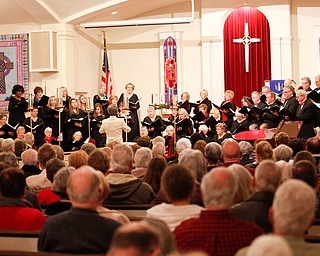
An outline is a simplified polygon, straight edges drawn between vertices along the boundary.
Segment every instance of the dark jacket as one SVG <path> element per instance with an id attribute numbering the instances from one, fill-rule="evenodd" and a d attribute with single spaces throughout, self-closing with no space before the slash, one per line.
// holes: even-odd
<path id="1" fill-rule="evenodd" d="M 261 192 L 257 192 L 253 194 L 253 195 L 243 202 L 233 206 L 231 209 L 231 215 L 241 219 L 247 221 L 254 223 L 261 227 L 265 233 L 272 232 L 272 226 L 269 220 L 269 209 L 272 205 L 274 194 L 270 192 L 263 191 Z"/>

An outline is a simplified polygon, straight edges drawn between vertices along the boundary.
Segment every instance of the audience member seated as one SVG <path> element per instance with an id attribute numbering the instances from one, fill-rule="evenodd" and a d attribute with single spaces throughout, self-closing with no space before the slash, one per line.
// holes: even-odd
<path id="1" fill-rule="evenodd" d="M 13 153 L 7 152 L 3 152 L 1 153 L 0 154 L 0 171 L 4 170 L 6 168 L 13 167 L 18 168 L 18 162 L 17 158 Z M 28 186 L 25 193 L 26 200 L 31 203 L 34 208 L 39 210 L 40 211 L 42 210 L 38 201 L 37 195 L 28 190 Z"/>
<path id="2" fill-rule="evenodd" d="M 293 252 L 288 243 L 283 237 L 271 234 L 267 234 L 269 235 L 264 235 L 260 236 L 254 240 L 248 249 L 246 256 L 268 256 L 266 255 L 275 256 L 294 256 Z"/>
<path id="3" fill-rule="evenodd" d="M 151 143 L 151 140 L 149 136 L 144 136 L 137 139 L 137 145 L 141 147 L 144 147 L 149 148 Z"/>
<path id="4" fill-rule="evenodd" d="M 291 166 L 292 168 L 291 164 L 283 160 L 279 160 L 281 161 L 276 162 L 276 164 L 281 171 L 281 182 L 280 182 L 281 184 L 287 180 L 291 179 L 292 177 Z"/>
<path id="5" fill-rule="evenodd" d="M 155 142 L 157 143 L 153 143 L 152 149 L 152 153 L 153 157 L 158 156 L 162 156 L 164 157 L 166 153 L 166 151 L 165 144 L 161 142 Z"/>
<path id="6" fill-rule="evenodd" d="M 41 170 L 37 167 L 39 166 L 38 161 L 38 154 L 36 150 L 32 149 L 28 149 L 22 153 L 21 156 L 23 165 L 21 169 L 24 171 L 24 175 L 26 178 L 32 175 L 37 175 L 41 173 Z"/>
<path id="7" fill-rule="evenodd" d="M 217 167 L 204 176 L 201 183 L 201 190 L 206 210 L 202 211 L 199 218 L 190 219 L 183 222 L 174 230 L 177 248 L 181 252 L 188 252 L 197 250 L 206 252 L 210 255 L 233 255 L 241 248 L 249 245 L 253 239 L 262 234 L 262 230 L 254 224 L 246 222 L 231 216 L 229 212 L 236 194 L 237 186 L 237 182 L 231 171 L 224 167 Z"/>
<path id="8" fill-rule="evenodd" d="M 232 207 L 231 212 L 232 215 L 241 219 L 247 221 L 254 223 L 261 227 L 265 233 L 272 232 L 272 226 L 269 219 L 269 210 L 272 204 L 273 200 L 274 194 L 276 190 L 280 184 L 281 178 L 281 171 L 275 163 L 271 160 L 263 160 L 258 166 L 255 171 L 253 184 L 255 189 L 255 193 L 245 201 Z"/>
<path id="9" fill-rule="evenodd" d="M 38 155 L 38 160 L 40 169 L 42 170 L 40 174 L 36 175 L 32 175 L 27 178 L 26 181 L 29 188 L 32 192 L 37 193 L 42 190 L 48 188 L 52 187 L 52 183 L 47 179 L 47 175 L 45 167 L 46 167 L 46 163 L 51 159 L 56 157 L 56 154 L 54 149 L 52 145 L 50 144 L 44 144 L 39 148 Z"/>
<path id="10" fill-rule="evenodd" d="M 147 210 L 147 218 L 153 218 L 160 219 L 166 222 L 172 232 L 183 220 L 191 218 L 199 217 L 200 212 L 205 209 L 195 204 L 190 204 L 190 201 L 195 191 L 196 187 L 196 180 L 194 175 L 190 169 L 183 165 L 176 164 L 168 167 L 163 174 L 161 178 L 161 188 L 165 194 L 166 198 L 170 203 L 163 203 L 159 205 L 153 207 Z"/>
<path id="11" fill-rule="evenodd" d="M 241 155 L 240 164 L 244 165 L 253 163 L 255 160 L 253 156 L 253 147 L 249 142 L 245 141 L 240 141 L 239 144 Z"/>
<path id="12" fill-rule="evenodd" d="M 96 171 L 91 167 L 87 166 L 83 166 L 71 174 L 69 178 L 67 190 L 68 195 L 72 203 L 72 209 L 55 215 L 47 219 L 40 233 L 38 244 L 38 251 L 67 253 L 90 254 L 104 254 L 108 251 L 112 236 L 120 224 L 113 220 L 100 216 L 96 210 L 102 198 L 103 190 L 102 184 Z"/>
<path id="13" fill-rule="evenodd" d="M 222 146 L 221 158 L 223 159 L 223 164 L 226 168 L 227 167 L 233 164 L 238 163 L 239 165 L 241 155 L 240 148 L 238 142 L 233 139 L 227 139 L 222 143 L 221 147 Z"/>
<path id="14" fill-rule="evenodd" d="M 273 160 L 273 149 L 270 143 L 264 140 L 262 140 L 255 145 L 255 162 L 251 164 L 247 164 L 246 166 L 253 174 L 255 169 L 258 166 L 261 161 L 266 160 Z"/>
<path id="15" fill-rule="evenodd" d="M 83 144 L 80 149 L 84 151 L 89 155 L 97 149 L 95 144 L 94 144 L 90 142 Z"/>
<path id="16" fill-rule="evenodd" d="M 153 190 L 156 194 L 158 193 L 160 189 L 161 177 L 163 173 L 167 166 L 167 164 L 166 159 L 162 156 L 154 156 L 149 163 L 145 177 L 144 176 L 143 181 L 147 183 L 151 186 Z M 152 203 L 156 203 L 154 200 Z"/>
<path id="17" fill-rule="evenodd" d="M 220 160 L 222 150 L 221 145 L 216 142 L 211 142 L 207 144 L 204 151 L 204 157 L 206 158 L 207 164 L 207 170 L 208 172 L 213 168 L 217 167 L 221 165 Z"/>
<path id="18" fill-rule="evenodd" d="M 1 145 L 3 152 L 9 152 L 14 153 L 15 151 L 15 143 L 13 139 L 12 138 L 8 138 L 3 140 Z"/>
<path id="19" fill-rule="evenodd" d="M 45 213 L 47 215 L 53 215 L 70 209 L 72 205 L 70 200 L 69 199 L 66 189 L 67 189 L 67 184 L 69 176 L 76 170 L 74 167 L 68 166 L 70 167 L 63 167 L 58 171 L 54 177 L 53 184 L 51 189 L 53 193 L 54 193 L 60 197 L 60 200 L 56 202 L 50 204 L 46 206 Z"/>
<path id="20" fill-rule="evenodd" d="M 290 147 L 284 144 L 280 144 L 280 145 L 273 149 L 273 157 L 274 161 L 278 161 L 283 160 L 287 162 L 289 162 L 292 157 L 293 151 Z"/>
<path id="21" fill-rule="evenodd" d="M 190 140 L 186 138 L 182 138 L 178 140 L 176 144 L 176 155 L 171 156 L 173 157 L 168 158 L 169 162 L 167 163 L 170 164 L 178 163 L 178 155 L 185 149 L 190 149 L 192 148 Z"/>
<path id="22" fill-rule="evenodd" d="M 27 149 L 27 145 L 25 140 L 23 139 L 19 140 L 21 139 L 15 139 L 15 151 L 14 153 L 18 158 L 22 158 L 21 157 L 22 152 L 23 152 Z"/>
<path id="23" fill-rule="evenodd" d="M 107 153 L 104 151 L 100 149 L 98 149 L 89 154 L 88 161 L 88 165 L 101 172 L 105 175 L 106 175 L 110 167 L 110 159 Z"/>
<path id="24" fill-rule="evenodd" d="M 130 223 L 130 221 L 127 216 L 126 216 L 122 213 L 119 211 L 115 210 L 111 210 L 107 208 L 102 206 L 103 204 L 103 200 L 107 198 L 109 194 L 110 190 L 110 188 L 105 176 L 102 172 L 98 171 L 97 173 L 102 183 L 103 189 L 102 197 L 98 207 L 97 206 L 97 211 L 101 216 L 112 219 L 122 224 Z"/>
<path id="25" fill-rule="evenodd" d="M 193 149 L 195 150 L 199 150 L 204 156 L 204 152 L 205 146 L 208 144 L 203 140 L 199 140 L 194 144 Z"/>
<path id="26" fill-rule="evenodd" d="M 135 222 L 123 226 L 118 229 L 113 236 L 110 248 L 106 256 L 113 256 L 125 255 L 129 256 L 131 255 L 148 256 L 160 256 L 160 244 L 159 239 L 154 230 L 143 223 L 139 222 Z"/>
<path id="27" fill-rule="evenodd" d="M 134 176 L 138 178 L 142 178 L 146 175 L 147 169 L 147 167 L 152 158 L 152 153 L 151 149 L 144 147 L 142 147 L 138 149 L 134 155 L 134 167 L 135 167 L 131 172 Z"/>
<path id="28" fill-rule="evenodd" d="M 17 168 L 12 167 L 2 170 L 0 174 L 0 191 L 1 195 L 0 202 L 0 230 L 41 230 L 42 226 L 45 221 L 45 216 L 39 211 L 33 208 L 33 207 L 25 198 L 26 183 L 24 175 L 22 170 Z"/>
<path id="29" fill-rule="evenodd" d="M 34 136 L 31 132 L 27 132 L 24 136 L 25 142 L 26 140 L 27 148 L 28 149 L 33 149 L 37 151 L 38 151 L 38 147 L 34 145 L 35 139 L 34 140 Z"/>
<path id="30" fill-rule="evenodd" d="M 237 204 L 242 202 L 249 198 L 254 192 L 253 184 L 253 177 L 249 171 L 243 166 L 239 164 L 233 164 L 228 167 L 228 168 L 232 173 L 235 177 L 238 182 L 238 187 L 236 197 L 233 204 Z"/>
<path id="31" fill-rule="evenodd" d="M 119 144 L 115 146 L 111 155 L 111 167 L 112 173 L 108 174 L 107 179 L 110 186 L 110 193 L 108 197 L 104 202 L 104 204 L 148 204 L 154 199 L 155 195 L 150 185 L 137 178 L 131 174 L 133 163 L 133 152 L 130 146 L 123 144 Z"/>
<path id="32" fill-rule="evenodd" d="M 314 256 L 319 254 L 320 246 L 319 244 L 309 243 L 305 242 L 303 237 L 306 231 L 312 223 L 315 214 L 316 198 L 315 192 L 311 187 L 301 180 L 291 179 L 280 185 L 276 192 L 270 211 L 270 220 L 273 226 L 273 234 L 284 237 L 289 244 L 294 254 L 295 255 Z M 248 248 L 244 248 L 235 255 L 237 256 L 245 256 Z"/>
<path id="33" fill-rule="evenodd" d="M 159 240 L 161 253 L 160 255 L 171 255 L 172 253 L 176 253 L 176 249 L 174 237 L 167 224 L 163 221 L 159 219 L 147 218 L 145 218 L 145 219 L 141 221 L 144 225 L 145 224 L 153 230 L 156 234 Z"/>
<path id="34" fill-rule="evenodd" d="M 53 203 L 59 201 L 62 197 L 57 193 L 58 191 L 53 190 L 52 186 L 51 188 L 44 189 L 38 192 L 37 196 L 38 196 L 39 203 L 42 205 L 45 205 Z M 49 160 L 46 165 L 46 170 L 47 178 L 53 185 L 55 175 L 61 168 L 65 167 L 65 162 L 57 158 L 52 158 L 54 159 Z"/>
<path id="35" fill-rule="evenodd" d="M 53 148 L 56 154 L 56 157 L 61 160 L 64 160 L 64 151 L 61 146 L 57 145 L 52 145 Z"/>
<path id="36" fill-rule="evenodd" d="M 317 165 L 319 165 L 320 156 L 319 158 L 320 150 L 320 142 L 318 137 L 311 137 L 313 138 L 309 138 L 306 143 L 306 150 L 313 154 L 315 158 L 317 161 Z"/>
<path id="37" fill-rule="evenodd" d="M 88 156 L 86 152 L 82 150 L 78 150 L 78 151 L 73 152 L 69 155 L 68 160 L 69 166 L 71 166 L 77 169 L 80 168 L 80 167 L 88 164 Z"/>
<path id="38" fill-rule="evenodd" d="M 299 161 L 304 160 L 308 160 L 313 164 L 316 166 L 317 166 L 317 164 L 316 160 L 313 155 L 309 151 L 303 150 L 296 154 L 296 155 L 293 160 L 293 165 Z"/>
<path id="39" fill-rule="evenodd" d="M 297 138 L 298 139 L 290 139 L 289 143 L 288 144 L 289 147 L 293 150 L 293 154 L 292 157 L 296 157 L 294 156 L 299 152 L 304 150 L 304 146 L 302 142 L 302 140 Z"/>
<path id="40" fill-rule="evenodd" d="M 287 145 L 289 144 L 290 138 L 288 134 L 284 132 L 279 132 L 279 133 L 275 135 L 274 140 L 275 138 L 275 145 L 278 146 L 282 144 Z"/>

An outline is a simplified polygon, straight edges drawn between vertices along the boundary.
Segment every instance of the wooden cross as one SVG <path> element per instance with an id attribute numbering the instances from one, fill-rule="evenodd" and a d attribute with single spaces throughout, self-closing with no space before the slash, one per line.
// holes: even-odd
<path id="1" fill-rule="evenodd" d="M 0 52 L 0 93 L 6 93 L 5 77 L 11 69 L 13 69 L 14 64 L 15 63 L 6 61 L 4 60 L 9 60 L 4 56 L 4 52 Z"/>

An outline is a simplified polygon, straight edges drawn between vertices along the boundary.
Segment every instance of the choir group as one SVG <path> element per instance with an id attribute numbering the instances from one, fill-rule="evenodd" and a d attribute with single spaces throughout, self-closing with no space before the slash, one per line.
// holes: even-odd
<path id="1" fill-rule="evenodd" d="M 66 87 L 61 87 L 60 97 L 44 95 L 41 87 L 35 87 L 33 100 L 28 102 L 23 96 L 24 88 L 20 85 L 15 85 L 12 90 L 13 95 L 10 99 L 8 108 L 9 118 L 4 114 L 0 114 L 0 138 L 22 138 L 26 132 L 31 132 L 34 136 L 34 148 L 39 148 L 43 143 L 59 144 L 67 151 L 78 150 L 85 141 L 90 141 L 98 147 L 104 147 L 113 134 L 108 134 L 108 129 L 102 129 L 103 120 L 116 117 L 122 119 L 126 126 L 122 124 L 121 141 L 137 142 L 140 137 L 154 138 L 165 135 L 168 156 L 174 153 L 173 147 L 175 141 L 182 137 L 189 137 L 195 132 L 200 133 L 206 142 L 214 141 L 221 144 L 224 139 L 232 137 L 238 133 L 251 130 L 277 128 L 281 121 L 301 121 L 297 137 L 306 138 L 315 136 L 315 129 L 320 123 L 320 112 L 318 103 L 320 102 L 320 77 L 316 76 L 316 90 L 310 89 L 311 81 L 308 77 L 301 78 L 301 86 L 295 87 L 292 80 L 286 80 L 281 95 L 271 92 L 269 86 L 263 86 L 262 92 L 254 91 L 250 96 L 243 96 L 239 107 L 233 102 L 234 92 L 230 90 L 225 91 L 224 100 L 219 106 L 208 99 L 208 91 L 204 88 L 200 93 L 200 99 L 195 103 L 190 102 L 190 94 L 184 91 L 181 95 L 181 101 L 171 106 L 171 113 L 167 120 L 156 114 L 157 105 L 149 105 L 146 116 L 139 123 L 138 110 L 140 106 L 140 99 L 134 92 L 135 86 L 129 82 L 125 87 L 125 92 L 118 97 L 112 94 L 108 99 L 103 91 L 93 97 L 93 111 L 90 107 L 88 100 L 85 95 L 80 95 L 78 99 L 70 97 Z M 116 115 L 110 113 L 110 110 L 114 112 L 110 106 L 116 106 Z M 30 111 L 30 117 L 26 118 L 24 113 Z"/>

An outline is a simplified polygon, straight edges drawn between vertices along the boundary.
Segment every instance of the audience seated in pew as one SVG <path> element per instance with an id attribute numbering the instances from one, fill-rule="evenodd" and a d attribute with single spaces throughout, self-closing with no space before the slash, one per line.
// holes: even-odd
<path id="1" fill-rule="evenodd" d="M 24 200 L 25 196 L 26 184 L 25 178 L 22 170 L 15 167 L 5 169 L 0 172 L 0 191 L 1 195 L 0 202 L 0 230 L 41 230 L 42 227 L 45 221 L 45 216 L 41 212 L 34 208 L 27 200 Z"/>
<path id="2" fill-rule="evenodd" d="M 253 184 L 255 189 L 255 193 L 245 200 L 245 201 L 235 205 L 231 209 L 231 214 L 235 217 L 254 223 L 259 226 L 263 229 L 264 233 L 272 232 L 272 226 L 269 219 L 269 210 L 272 204 L 273 200 L 274 194 L 276 190 L 280 184 L 281 178 L 281 171 L 273 160 L 263 160 L 258 166 L 255 171 L 254 175 Z"/>
<path id="3" fill-rule="evenodd" d="M 195 204 L 190 204 L 190 201 L 196 189 L 196 181 L 195 177 L 193 173 L 190 169 L 183 165 L 179 164 L 168 166 L 161 177 L 161 187 L 167 199 L 170 203 L 169 204 L 165 203 L 155 206 L 147 210 L 147 218 L 151 218 L 160 219 L 166 222 L 172 232 L 182 221 L 191 218 L 199 217 L 200 212 L 205 209 Z"/>
<path id="4" fill-rule="evenodd" d="M 313 189 L 303 181 L 295 179 L 291 179 L 286 181 L 280 185 L 275 194 L 275 195 L 270 212 L 270 218 L 273 228 L 273 233 L 276 235 L 282 236 L 289 244 L 295 256 L 296 255 L 314 256 L 319 254 L 320 246 L 319 244 L 308 243 L 304 241 L 303 235 L 312 223 L 315 214 L 316 196 Z M 236 256 L 240 256 L 247 255 L 248 247 L 246 247 L 237 252 Z"/>
<path id="5" fill-rule="evenodd" d="M 72 209 L 53 216 L 47 219 L 40 233 L 38 247 L 39 251 L 54 252 L 77 253 L 107 253 L 111 240 L 113 234 L 120 225 L 119 223 L 113 220 L 100 216 L 96 210 L 103 196 L 103 185 L 96 171 L 92 167 L 84 166 L 76 170 L 70 175 L 67 190 L 68 195 L 72 203 Z"/>

